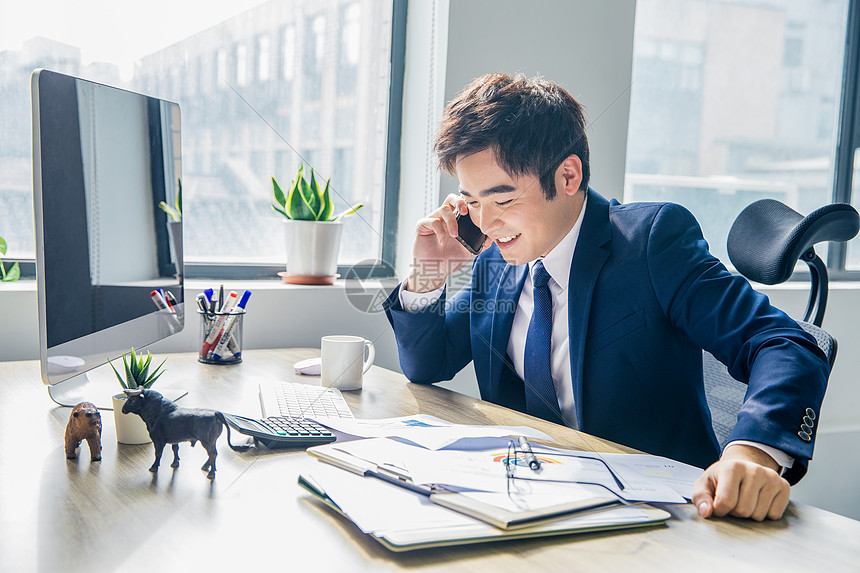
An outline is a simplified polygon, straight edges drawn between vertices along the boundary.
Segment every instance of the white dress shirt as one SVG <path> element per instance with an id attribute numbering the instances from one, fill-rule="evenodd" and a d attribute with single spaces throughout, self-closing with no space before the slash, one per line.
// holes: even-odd
<path id="1" fill-rule="evenodd" d="M 568 286 L 571 264 L 587 203 L 583 201 L 583 206 L 575 224 L 559 243 L 544 257 L 540 259 L 551 278 L 548 284 L 552 297 L 552 314 L 553 320 L 551 344 L 551 371 L 561 414 L 565 424 L 573 428 L 577 428 L 570 358 L 568 311 Z M 524 380 L 525 345 L 528 329 L 534 307 L 534 295 L 533 271 L 536 260 L 529 264 L 529 273 L 525 280 L 513 321 L 507 349 L 517 374 Z"/>

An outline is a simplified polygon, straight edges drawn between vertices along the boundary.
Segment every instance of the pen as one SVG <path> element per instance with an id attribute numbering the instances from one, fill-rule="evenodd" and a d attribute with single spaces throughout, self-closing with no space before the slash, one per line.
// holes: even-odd
<path id="1" fill-rule="evenodd" d="M 166 292 L 165 290 L 165 298 L 170 306 L 175 309 L 178 303 L 175 297 L 171 291 L 167 290 Z"/>
<path id="2" fill-rule="evenodd" d="M 168 297 L 169 292 L 162 289 L 157 289 L 161 295 L 167 306 L 167 308 L 171 313 L 175 313 L 174 305 L 171 301 L 170 297 Z"/>
<path id="3" fill-rule="evenodd" d="M 415 484 L 407 477 L 392 471 L 381 468 L 375 463 L 359 459 L 348 453 L 339 451 L 331 451 L 328 456 L 320 457 L 321 461 L 326 462 L 340 468 L 365 477 L 370 476 L 425 496 L 430 497 L 436 492 L 433 486 Z"/>
<path id="4" fill-rule="evenodd" d="M 228 312 L 224 310 L 225 299 L 224 298 L 224 287 L 222 283 L 219 287 L 219 294 L 218 298 L 219 312 Z"/>
<path id="5" fill-rule="evenodd" d="M 230 333 L 236 320 L 238 320 L 237 316 L 230 316 L 228 319 L 228 323 L 225 323 L 225 331 L 224 336 L 226 336 L 227 342 L 227 349 L 233 353 L 234 357 L 238 359 L 241 355 L 241 349 L 236 341 L 235 337 Z M 245 310 L 248 301 L 252 293 L 251 291 L 245 289 L 236 306 L 242 310 Z M 235 307 L 231 313 L 232 315 L 235 310 Z"/>
<path id="6" fill-rule="evenodd" d="M 197 305 L 201 312 L 208 313 L 207 300 L 205 293 L 199 293 L 196 298 Z"/>
<path id="7" fill-rule="evenodd" d="M 520 447 L 524 454 L 530 468 L 535 471 L 539 470 L 541 466 L 539 461 L 534 454 L 526 438 L 521 435 L 518 439 Z"/>
<path id="8" fill-rule="evenodd" d="M 157 307 L 161 310 L 167 310 L 173 312 L 170 308 L 166 300 L 162 294 L 157 290 L 153 290 L 150 294 L 151 298 Z"/>
<path id="9" fill-rule="evenodd" d="M 230 311 L 230 314 L 224 323 L 220 333 L 220 338 L 210 351 L 211 358 L 215 360 L 221 360 L 224 355 L 225 351 L 233 340 L 232 333 L 233 328 L 239 316 L 244 310 L 248 300 L 251 295 L 251 291 L 245 290 L 241 298 Z M 241 351 L 234 352 L 234 356 L 237 360 L 241 355 Z"/>
<path id="10" fill-rule="evenodd" d="M 208 288 L 204 290 L 202 294 L 203 294 L 206 300 L 205 301 L 207 308 L 211 305 L 214 293 L 213 289 L 209 288 Z"/>

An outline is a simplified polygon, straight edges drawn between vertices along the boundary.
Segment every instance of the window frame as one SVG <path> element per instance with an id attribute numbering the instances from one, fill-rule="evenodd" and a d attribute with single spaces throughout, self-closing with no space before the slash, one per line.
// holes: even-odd
<path id="1" fill-rule="evenodd" d="M 835 157 L 832 202 L 851 203 L 855 152 L 860 148 L 860 128 L 857 124 L 858 112 L 860 112 L 860 88 L 858 84 L 860 57 L 860 0 L 849 0 L 842 79 L 842 87 L 839 108 L 838 134 Z M 846 270 L 847 242 L 829 243 L 827 262 L 828 275 L 831 280 L 860 280 L 860 270 Z"/>

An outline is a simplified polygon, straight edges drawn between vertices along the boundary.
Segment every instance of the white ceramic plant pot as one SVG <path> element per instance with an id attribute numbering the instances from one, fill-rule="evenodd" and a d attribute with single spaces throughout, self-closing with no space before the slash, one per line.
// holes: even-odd
<path id="1" fill-rule="evenodd" d="M 285 220 L 285 229 L 287 252 L 287 274 L 293 276 L 307 276 L 311 277 L 332 276 L 336 274 L 338 253 L 343 226 L 342 222 L 303 221 Z"/>
<path id="2" fill-rule="evenodd" d="M 151 440 L 144 421 L 136 414 L 123 414 L 122 408 L 128 398 L 124 393 L 115 395 L 112 397 L 114 417 L 117 437 L 119 443 L 132 445 L 149 443 Z"/>

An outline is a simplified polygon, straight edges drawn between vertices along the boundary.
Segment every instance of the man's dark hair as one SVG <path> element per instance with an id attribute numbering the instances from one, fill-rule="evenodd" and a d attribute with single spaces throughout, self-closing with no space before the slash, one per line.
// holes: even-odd
<path id="1" fill-rule="evenodd" d="M 446 107 L 434 147 L 442 169 L 454 175 L 457 160 L 487 149 L 492 149 L 500 166 L 511 176 L 538 175 L 545 197 L 550 201 L 556 194 L 554 179 L 555 172 L 564 159 L 572 154 L 577 155 L 582 163 L 582 181 L 579 189 L 587 189 L 590 175 L 588 143 L 585 132 L 585 121 L 582 106 L 563 88 L 552 82 L 536 78 L 527 79 L 522 75 L 511 76 L 506 74 L 496 73 L 485 75 L 474 80 Z"/>

